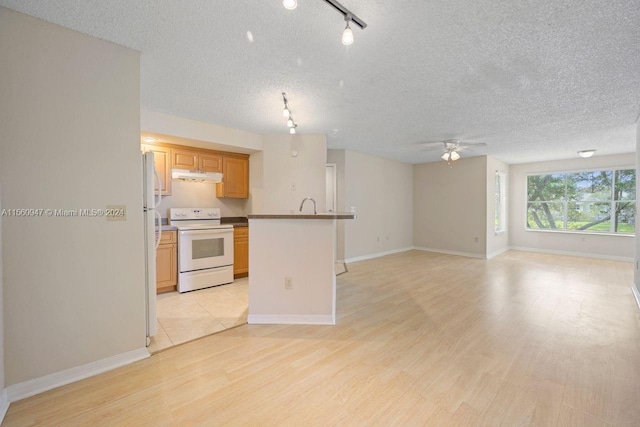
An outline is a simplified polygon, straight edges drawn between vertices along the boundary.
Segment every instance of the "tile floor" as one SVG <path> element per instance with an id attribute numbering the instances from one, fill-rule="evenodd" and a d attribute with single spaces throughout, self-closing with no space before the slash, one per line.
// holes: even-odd
<path id="1" fill-rule="evenodd" d="M 158 332 L 152 339 L 148 350 L 152 353 L 246 323 L 248 308 L 248 278 L 241 278 L 230 284 L 184 293 L 174 292 L 158 295 L 157 304 Z"/>

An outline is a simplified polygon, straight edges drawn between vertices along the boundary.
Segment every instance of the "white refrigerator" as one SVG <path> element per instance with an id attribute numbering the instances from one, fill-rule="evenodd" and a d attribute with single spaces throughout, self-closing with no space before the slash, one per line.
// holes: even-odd
<path id="1" fill-rule="evenodd" d="M 160 239 L 162 230 L 160 213 L 156 209 L 161 200 L 160 189 L 160 182 L 159 177 L 155 169 L 154 153 L 147 152 L 142 154 L 143 166 L 143 198 L 145 249 L 145 277 L 146 323 L 147 347 L 150 343 L 150 337 L 155 336 L 157 327 L 156 322 L 156 252 Z M 156 192 L 154 188 L 158 189 Z"/>

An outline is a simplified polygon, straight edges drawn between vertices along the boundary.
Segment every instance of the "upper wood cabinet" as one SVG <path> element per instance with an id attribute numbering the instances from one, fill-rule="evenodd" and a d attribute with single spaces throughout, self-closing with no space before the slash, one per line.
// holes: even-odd
<path id="1" fill-rule="evenodd" d="M 223 172 L 223 155 L 214 154 L 202 153 L 199 156 L 199 170 L 203 171 L 212 172 Z"/>
<path id="2" fill-rule="evenodd" d="M 171 195 L 171 167 L 172 169 L 171 148 L 147 144 L 142 144 L 142 152 L 153 152 L 154 156 L 155 168 L 160 180 L 161 195 Z M 154 185 L 155 190 L 158 190 L 157 185 Z"/>
<path id="3" fill-rule="evenodd" d="M 216 197 L 221 198 L 249 198 L 249 155 L 245 154 L 217 151 L 190 147 L 160 142 L 151 144 L 142 144 L 143 151 L 151 151 L 155 153 L 156 168 L 160 177 L 162 188 L 162 195 L 171 195 L 171 169 L 183 169 L 210 172 L 222 172 L 224 182 L 216 184 Z"/>
<path id="4" fill-rule="evenodd" d="M 249 192 L 249 158 L 231 157 L 223 156 L 223 182 L 217 184 L 216 191 L 216 196 L 220 198 L 248 198 Z"/>
<path id="5" fill-rule="evenodd" d="M 183 149 L 179 149 L 173 148 L 172 164 L 172 168 L 204 171 L 211 172 L 223 172 L 223 156 L 219 154 L 210 153 L 197 150 Z"/>

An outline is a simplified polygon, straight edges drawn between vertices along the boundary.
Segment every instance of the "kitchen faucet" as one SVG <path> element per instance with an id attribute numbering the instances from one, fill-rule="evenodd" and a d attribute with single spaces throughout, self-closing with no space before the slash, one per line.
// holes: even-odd
<path id="1" fill-rule="evenodd" d="M 307 197 L 302 200 L 299 211 L 302 212 L 302 211 L 304 204 L 307 200 L 311 200 L 313 202 L 314 214 L 317 214 L 316 207 L 316 202 L 313 198 L 309 197 Z"/>

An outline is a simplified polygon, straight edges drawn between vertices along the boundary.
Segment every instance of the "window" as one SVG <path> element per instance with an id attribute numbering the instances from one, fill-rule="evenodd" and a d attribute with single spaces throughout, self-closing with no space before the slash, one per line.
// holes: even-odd
<path id="1" fill-rule="evenodd" d="M 541 175 L 531 175 L 527 177 L 527 229 L 628 234 L 635 234 L 635 169 L 620 169 L 618 170 L 602 170 L 567 173 L 557 173 Z"/>
<path id="2" fill-rule="evenodd" d="M 506 177 L 504 173 L 496 170 L 495 179 L 495 233 L 504 232 L 506 228 L 506 188 L 505 190 L 506 183 L 505 181 Z"/>

